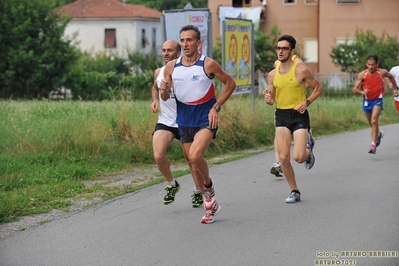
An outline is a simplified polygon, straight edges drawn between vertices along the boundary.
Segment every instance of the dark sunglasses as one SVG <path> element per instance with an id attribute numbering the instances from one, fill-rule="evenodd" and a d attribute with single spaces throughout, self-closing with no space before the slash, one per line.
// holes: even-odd
<path id="1" fill-rule="evenodd" d="M 289 47 L 276 47 L 277 52 L 278 51 L 281 50 L 284 51 L 288 51 L 292 49 Z"/>

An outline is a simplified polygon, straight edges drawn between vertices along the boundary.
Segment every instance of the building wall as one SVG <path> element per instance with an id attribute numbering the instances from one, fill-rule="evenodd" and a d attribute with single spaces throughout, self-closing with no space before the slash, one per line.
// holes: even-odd
<path id="1" fill-rule="evenodd" d="M 131 24 L 136 34 L 131 36 L 135 39 L 132 42 L 134 49 L 142 51 L 145 53 L 151 53 L 152 49 L 153 36 L 152 31 L 155 27 L 156 31 L 155 40 L 155 51 L 161 56 L 163 41 L 163 37 L 161 23 L 160 21 L 156 21 L 134 20 Z M 142 33 L 142 29 L 145 29 L 145 34 L 149 43 L 145 46 L 144 50 L 141 45 Z"/>
<path id="2" fill-rule="evenodd" d="M 305 0 L 297 0 L 297 4 L 283 4 L 283 0 L 272 1 L 267 1 L 266 20 L 262 27 L 263 32 L 270 32 L 273 26 L 276 25 L 281 30 L 281 34 L 288 34 L 294 36 L 297 41 L 297 49 L 302 58 L 306 61 L 304 49 L 305 39 L 317 39 L 318 23 L 317 25 L 318 17 L 318 6 L 313 4 L 305 4 Z M 317 63 L 306 63 L 312 72 L 318 72 Z"/>
<path id="3" fill-rule="evenodd" d="M 377 37 L 381 36 L 385 32 L 391 36 L 399 39 L 399 0 L 381 0 L 375 1 L 365 0 L 361 0 L 359 4 L 337 4 L 335 0 L 319 0 L 320 4 L 320 27 L 319 50 L 320 72 L 326 73 L 331 72 L 340 72 L 339 68 L 334 65 L 329 55 L 333 46 L 335 46 L 336 38 L 343 38 L 347 37 L 354 38 L 356 29 L 368 30 L 372 30 Z M 370 55 L 374 52 L 370 50 Z"/>
<path id="4" fill-rule="evenodd" d="M 296 0 L 296 4 L 284 4 L 284 0 L 267 0 L 265 16 L 262 28 L 263 32 L 269 32 L 275 23 L 283 34 L 289 34 L 294 36 L 297 40 L 298 44 L 298 49 L 303 57 L 305 54 L 305 40 L 312 39 L 317 39 L 317 56 L 318 62 L 307 64 L 312 71 L 316 73 L 335 73 L 340 72 L 339 68 L 334 65 L 330 56 L 332 47 L 336 45 L 337 38 L 354 38 L 356 29 L 368 30 L 372 30 L 376 36 L 381 36 L 384 31 L 391 36 L 399 38 L 399 0 L 362 0 L 357 4 L 338 4 L 336 0 L 318 0 L 319 4 L 306 4 L 306 0 Z M 232 0 L 209 0 L 208 5 L 212 15 L 213 46 L 215 45 L 218 37 L 220 37 L 218 10 L 218 6 L 232 6 Z M 262 6 L 262 1 L 252 0 L 251 6 Z"/>
<path id="5" fill-rule="evenodd" d="M 211 14 L 212 22 L 212 44 L 215 48 L 219 38 L 219 40 L 221 39 L 220 30 L 220 25 L 219 14 L 218 10 L 219 6 L 224 6 L 231 7 L 232 5 L 232 0 L 208 0 L 208 7 L 212 15 Z"/>
<path id="6" fill-rule="evenodd" d="M 81 50 L 95 53 L 104 51 L 115 54 L 122 57 L 126 57 L 128 51 L 130 52 L 138 50 L 148 53 L 152 51 L 152 29 L 156 27 L 156 51 L 160 54 L 162 43 L 162 34 L 160 21 L 144 21 L 127 19 L 123 20 L 109 19 L 104 20 L 94 19 L 73 19 L 68 25 L 65 31 L 65 36 L 71 36 L 75 33 L 79 34 L 75 39 L 79 42 L 78 46 Z M 116 29 L 116 48 L 104 48 L 105 29 Z M 146 35 L 150 45 L 146 45 L 145 49 L 142 49 L 141 44 L 142 29 L 145 29 Z"/>

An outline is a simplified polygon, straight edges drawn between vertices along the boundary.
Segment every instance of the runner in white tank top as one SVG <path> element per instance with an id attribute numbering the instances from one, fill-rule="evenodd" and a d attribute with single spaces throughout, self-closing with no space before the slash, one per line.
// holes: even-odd
<path id="1" fill-rule="evenodd" d="M 156 163 L 159 170 L 164 176 L 168 184 L 166 188 L 166 194 L 163 201 L 165 205 L 172 204 L 175 198 L 175 194 L 180 190 L 180 184 L 174 179 L 170 168 L 170 164 L 166 157 L 167 149 L 174 138 L 181 140 L 180 139 L 176 122 L 176 103 L 173 92 L 170 94 L 170 98 L 166 101 L 162 100 L 159 92 L 160 84 L 163 78 L 164 66 L 154 72 L 154 83 L 152 89 L 152 99 L 153 101 L 150 106 L 153 113 L 159 112 L 158 117 L 158 122 L 155 127 L 153 135 L 153 152 Z M 176 59 L 180 55 L 181 47 L 176 41 L 168 40 L 163 44 L 162 51 L 162 55 L 166 63 L 173 59 Z M 201 190 L 199 186 L 195 184 L 195 179 L 193 176 L 194 184 L 194 192 L 192 196 L 192 207 L 201 207 L 203 203 L 203 199 Z M 190 164 L 189 166 L 191 173 L 193 173 Z"/>
<path id="2" fill-rule="evenodd" d="M 399 85 L 399 66 L 394 66 L 389 72 L 393 75 L 396 82 L 396 85 Z M 399 117 L 399 94 L 398 90 L 394 90 L 394 101 L 396 109 L 398 115 Z M 399 62 L 399 55 L 397 58 Z"/>
<path id="3" fill-rule="evenodd" d="M 159 93 L 158 94 L 159 96 L 160 108 L 158 116 L 158 122 L 167 126 L 176 128 L 178 127 L 176 121 L 176 104 L 175 97 L 173 92 L 173 88 L 172 87 L 170 96 L 170 100 L 165 101 L 161 99 Z M 156 80 L 159 89 L 161 81 L 165 78 L 163 74 L 165 66 L 163 66 L 160 70 Z"/>

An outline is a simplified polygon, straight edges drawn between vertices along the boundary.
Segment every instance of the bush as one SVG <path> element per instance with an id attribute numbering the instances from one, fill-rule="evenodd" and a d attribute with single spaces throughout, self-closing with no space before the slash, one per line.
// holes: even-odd
<path id="1" fill-rule="evenodd" d="M 65 87 L 72 88 L 74 99 L 93 100 L 108 100 L 112 98 L 121 99 L 147 100 L 151 99 L 151 88 L 153 84 L 153 74 L 155 69 L 162 65 L 160 59 L 156 54 L 145 55 L 136 52 L 129 54 L 129 59 L 125 59 L 100 53 L 93 55 L 89 53 L 81 53 L 75 67 L 71 69 L 66 82 Z"/>

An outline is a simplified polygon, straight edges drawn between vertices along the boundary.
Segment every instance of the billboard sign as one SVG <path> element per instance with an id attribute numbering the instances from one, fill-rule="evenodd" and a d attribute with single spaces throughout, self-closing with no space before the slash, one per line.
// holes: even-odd
<path id="1" fill-rule="evenodd" d="M 196 26 L 200 30 L 202 43 L 199 49 L 200 53 L 212 57 L 212 35 L 210 31 L 211 27 L 211 15 L 209 9 L 183 9 L 181 10 L 171 10 L 163 11 L 163 14 L 161 18 L 164 31 L 164 41 L 171 39 L 180 42 L 179 33 L 180 29 L 184 26 L 188 25 L 192 25 Z"/>
<path id="2" fill-rule="evenodd" d="M 234 94 L 251 93 L 253 88 L 254 80 L 254 32 L 252 20 L 238 19 L 232 19 L 226 18 L 223 23 L 222 40 L 222 68 L 235 80 L 237 87 Z"/>

